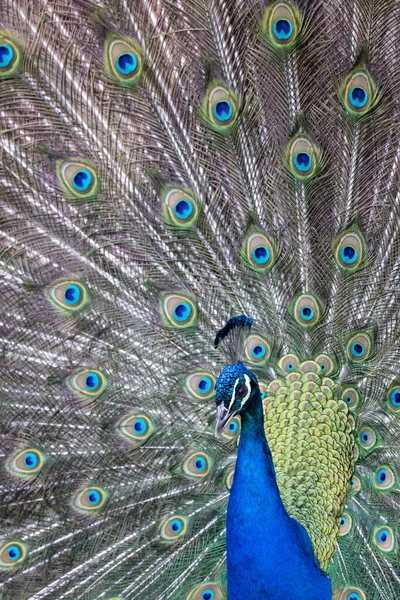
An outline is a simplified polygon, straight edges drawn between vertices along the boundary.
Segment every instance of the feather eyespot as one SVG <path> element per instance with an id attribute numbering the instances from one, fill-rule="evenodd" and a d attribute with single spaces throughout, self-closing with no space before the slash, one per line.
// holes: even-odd
<path id="1" fill-rule="evenodd" d="M 192 192 L 182 187 L 169 185 L 164 188 L 162 192 L 163 214 L 165 222 L 173 226 L 183 229 L 187 229 L 195 226 L 199 215 L 199 207 L 197 202 L 194 197 Z"/>
<path id="2" fill-rule="evenodd" d="M 263 23 L 263 28 L 269 40 L 275 48 L 286 49 L 293 46 L 298 36 L 301 26 L 301 17 L 299 13 L 290 2 L 283 0 L 277 0 L 266 12 Z"/>
<path id="3" fill-rule="evenodd" d="M 99 182 L 95 170 L 88 163 L 78 159 L 72 159 L 57 162 L 57 174 L 64 192 L 69 200 L 78 202 L 94 199 L 99 191 Z"/>
<path id="4" fill-rule="evenodd" d="M 180 515 L 176 515 L 167 519 L 161 526 L 160 534 L 162 538 L 166 541 L 174 541 L 185 535 L 187 530 L 188 522 L 186 518 Z"/>
<path id="5" fill-rule="evenodd" d="M 90 297 L 87 287 L 81 282 L 77 281 L 60 279 L 55 281 L 46 288 L 45 294 L 49 301 L 59 310 L 64 313 L 71 313 L 80 311 L 88 305 L 90 301 Z"/>
<path id="6" fill-rule="evenodd" d="M 281 357 L 278 363 L 279 368 L 283 370 L 283 371 L 287 373 L 291 373 L 297 370 L 298 367 L 300 362 L 299 358 L 294 354 L 288 354 Z"/>
<path id="7" fill-rule="evenodd" d="M 109 495 L 105 490 L 98 486 L 91 486 L 85 488 L 81 490 L 74 496 L 73 501 L 73 508 L 82 512 L 88 513 L 100 511 L 105 505 L 109 497 Z"/>
<path id="8" fill-rule="evenodd" d="M 317 362 L 320 366 L 322 372 L 324 376 L 328 376 L 335 370 L 335 366 L 336 366 L 333 360 L 329 355 L 325 354 L 320 354 L 315 358 L 315 362 Z"/>
<path id="9" fill-rule="evenodd" d="M 364 258 L 366 253 L 364 240 L 360 233 L 356 231 L 348 231 L 342 235 L 339 239 L 335 241 L 334 248 L 334 253 L 335 261 L 343 272 L 353 272 L 357 270 L 365 264 Z"/>
<path id="10" fill-rule="evenodd" d="M 244 241 L 242 252 L 243 257 L 248 265 L 254 270 L 261 273 L 265 273 L 269 271 L 275 262 L 275 251 L 272 243 L 269 238 L 260 232 L 253 232 L 246 237 Z"/>
<path id="11" fill-rule="evenodd" d="M 378 548 L 382 551 L 386 553 L 393 551 L 395 546 L 395 538 L 393 530 L 390 526 L 386 525 L 375 528 L 373 536 L 373 541 Z"/>
<path id="12" fill-rule="evenodd" d="M 27 556 L 27 552 L 28 548 L 25 544 L 19 541 L 13 540 L 6 541 L 0 542 L 0 569 L 6 570 L 15 568 L 21 565 L 25 560 Z"/>
<path id="13" fill-rule="evenodd" d="M 0 77 L 9 77 L 15 75 L 20 68 L 22 61 L 22 51 L 19 46 L 2 31 L 0 31 Z"/>
<path id="14" fill-rule="evenodd" d="M 361 488 L 361 484 L 360 480 L 358 476 L 353 475 L 352 479 L 350 481 L 350 491 L 352 495 L 354 495 L 359 492 Z"/>
<path id="15" fill-rule="evenodd" d="M 342 593 L 339 600 L 366 600 L 366 597 L 363 591 L 358 588 L 346 588 Z"/>
<path id="16" fill-rule="evenodd" d="M 389 390 L 386 397 L 387 405 L 390 411 L 396 415 L 400 416 L 400 385 L 393 385 Z"/>
<path id="17" fill-rule="evenodd" d="M 217 584 L 212 582 L 210 582 L 195 587 L 189 594 L 186 600 L 222 600 L 223 598 L 221 591 Z"/>
<path id="18" fill-rule="evenodd" d="M 186 474 L 191 477 L 198 478 L 202 478 L 208 475 L 210 471 L 212 463 L 210 459 L 207 454 L 203 453 L 196 453 L 189 456 L 185 461 L 183 465 L 183 469 Z"/>
<path id="19" fill-rule="evenodd" d="M 370 112 L 376 105 L 378 98 L 376 87 L 372 77 L 366 69 L 357 69 L 351 73 L 346 79 L 341 89 L 341 95 L 346 111 L 353 116 L 358 118 Z"/>
<path id="20" fill-rule="evenodd" d="M 197 316 L 197 307 L 194 301 L 187 296 L 173 293 L 163 293 L 160 298 L 161 302 L 161 310 L 166 326 L 181 329 L 189 327 L 195 324 Z"/>
<path id="21" fill-rule="evenodd" d="M 365 333 L 360 333 L 355 335 L 354 335 L 348 340 L 346 348 L 348 357 L 351 362 L 362 362 L 368 359 L 371 353 L 372 346 L 372 342 L 370 336 Z"/>
<path id="22" fill-rule="evenodd" d="M 313 327 L 319 320 L 321 316 L 321 307 L 319 302 L 316 297 L 310 293 L 300 295 L 294 300 L 289 308 L 298 324 L 304 327 L 309 328 Z"/>
<path id="23" fill-rule="evenodd" d="M 67 381 L 68 387 L 85 402 L 89 402 L 99 397 L 105 390 L 108 386 L 108 382 L 104 374 L 98 370 L 92 369 L 77 370 Z"/>
<path id="24" fill-rule="evenodd" d="M 193 373 L 187 376 L 185 382 L 186 388 L 193 397 L 197 400 L 207 400 L 215 396 L 215 385 L 216 381 L 215 377 L 211 374 L 206 372 L 199 372 L 197 373 Z"/>
<path id="25" fill-rule="evenodd" d="M 240 430 L 240 422 L 239 417 L 233 417 L 227 424 L 223 430 L 222 435 L 223 438 L 227 439 L 231 439 L 235 438 L 238 434 Z"/>
<path id="26" fill-rule="evenodd" d="M 256 335 L 250 335 L 247 339 L 245 343 L 245 352 L 246 360 L 253 364 L 261 365 L 266 363 L 270 356 L 271 350 L 270 346 L 266 340 L 260 336 Z"/>
<path id="27" fill-rule="evenodd" d="M 376 434 L 372 428 L 366 426 L 361 429 L 358 436 L 359 442 L 361 447 L 366 450 L 371 450 L 375 446 L 377 442 L 377 438 Z"/>
<path id="28" fill-rule="evenodd" d="M 132 40 L 111 36 L 106 40 L 105 49 L 105 65 L 111 78 L 124 85 L 135 87 L 139 82 L 143 69 L 143 63 L 140 49 Z"/>
<path id="29" fill-rule="evenodd" d="M 233 91 L 228 88 L 225 84 L 217 82 L 210 85 L 205 98 L 203 106 L 203 117 L 205 121 L 211 128 L 220 133 L 228 132 L 234 124 L 238 115 L 238 100 Z"/>
<path id="30" fill-rule="evenodd" d="M 290 142 L 286 155 L 286 163 L 293 176 L 300 180 L 306 180 L 315 175 L 320 162 L 320 150 L 310 139 L 304 135 L 298 135 Z"/>
<path id="31" fill-rule="evenodd" d="M 388 465 L 384 465 L 377 468 L 373 476 L 373 483 L 376 488 L 385 491 L 392 489 L 395 484 L 396 479 L 393 471 Z"/>
<path id="32" fill-rule="evenodd" d="M 37 475 L 44 465 L 46 459 L 44 454 L 35 448 L 30 448 L 19 451 L 10 457 L 8 461 L 8 468 L 12 474 L 29 479 Z"/>
<path id="33" fill-rule="evenodd" d="M 342 399 L 347 405 L 351 410 L 353 410 L 357 407 L 360 400 L 360 396 L 356 389 L 352 387 L 346 387 L 342 392 Z"/>
<path id="34" fill-rule="evenodd" d="M 344 512 L 340 520 L 339 532 L 338 536 L 343 536 L 347 535 L 350 531 L 352 526 L 352 519 L 350 515 Z"/>
<path id="35" fill-rule="evenodd" d="M 119 423 L 117 429 L 120 434 L 121 435 L 126 438 L 136 447 L 138 447 L 145 443 L 150 436 L 154 433 L 155 429 L 153 423 L 147 415 L 138 413 L 140 414 L 130 414 L 122 419 Z"/>

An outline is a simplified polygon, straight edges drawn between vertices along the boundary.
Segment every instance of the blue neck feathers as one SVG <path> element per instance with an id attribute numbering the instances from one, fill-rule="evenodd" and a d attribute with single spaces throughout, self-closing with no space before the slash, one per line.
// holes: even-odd
<path id="1" fill-rule="evenodd" d="M 264 432 L 262 400 L 257 386 L 241 418 L 241 432 L 236 469 L 227 511 L 227 550 L 228 594 L 229 600 L 283 600 L 331 600 L 332 593 L 329 579 L 320 569 L 314 554 L 310 539 L 305 529 L 287 514 L 278 489 L 272 457 Z"/>

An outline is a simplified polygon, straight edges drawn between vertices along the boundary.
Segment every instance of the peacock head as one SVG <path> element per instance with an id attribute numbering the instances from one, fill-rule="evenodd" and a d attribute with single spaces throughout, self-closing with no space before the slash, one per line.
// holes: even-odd
<path id="1" fill-rule="evenodd" d="M 234 416 L 242 414 L 251 403 L 256 391 L 259 389 L 257 380 L 254 374 L 250 371 L 240 361 L 236 364 L 226 366 L 221 373 L 215 386 L 217 410 L 215 431 L 215 435 L 220 436 L 227 422 Z"/>

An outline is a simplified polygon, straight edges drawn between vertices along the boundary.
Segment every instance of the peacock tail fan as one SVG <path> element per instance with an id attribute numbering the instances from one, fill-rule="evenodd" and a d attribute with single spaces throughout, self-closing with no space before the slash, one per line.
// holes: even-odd
<path id="1" fill-rule="evenodd" d="M 225 514 L 234 472 L 241 417 L 233 417 L 218 440 L 214 438 L 215 382 L 226 362 L 225 343 L 213 347 L 214 336 L 230 318 L 241 315 L 248 325 L 235 333 L 230 352 L 256 374 L 263 399 L 266 435 L 272 451 L 281 496 L 287 509 L 309 532 L 320 567 L 330 575 L 335 600 L 393 600 L 400 597 L 399 538 L 400 325 L 398 303 L 400 274 L 399 175 L 400 138 L 399 77 L 400 4 L 395 0 L 276 0 L 107 1 L 3 0 L 0 18 L 0 216 L 2 277 L 1 294 L 1 451 L 0 595 L 2 599 L 63 600 L 226 600 Z"/>

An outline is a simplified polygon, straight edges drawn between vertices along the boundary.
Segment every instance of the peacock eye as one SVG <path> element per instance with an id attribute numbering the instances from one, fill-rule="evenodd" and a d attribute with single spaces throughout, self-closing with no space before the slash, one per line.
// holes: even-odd
<path id="1" fill-rule="evenodd" d="M 23 477 L 32 478 L 33 476 L 37 475 L 43 466 L 45 461 L 45 457 L 43 453 L 36 449 L 32 448 L 19 451 L 10 458 L 8 462 L 8 467 L 13 475 L 17 475 Z"/>
<path id="2" fill-rule="evenodd" d="M 89 293 L 86 286 L 81 282 L 77 281 L 60 279 L 53 282 L 47 287 L 45 292 L 46 296 L 53 306 L 64 313 L 71 313 L 81 311 L 90 301 Z"/>
<path id="3" fill-rule="evenodd" d="M 88 513 L 100 510 L 102 508 L 103 508 L 108 498 L 108 493 L 103 489 L 97 486 L 93 487 L 88 487 L 78 492 L 75 496 L 73 500 L 73 507 L 79 511 Z"/>
<path id="4" fill-rule="evenodd" d="M 140 48 L 131 40 L 127 38 L 120 38 L 111 36 L 106 40 L 105 49 L 105 57 L 104 55 L 105 66 L 109 74 L 115 81 L 128 86 L 136 86 L 140 79 L 142 71 L 142 60 Z"/>
<path id="5" fill-rule="evenodd" d="M 148 416 L 142 413 L 143 414 L 131 414 L 123 418 L 118 425 L 118 433 L 127 439 L 136 447 L 142 446 L 154 432 L 154 425 Z"/>
<path id="6" fill-rule="evenodd" d="M 0 78 L 3 76 L 9 77 L 17 73 L 21 65 L 22 59 L 22 51 L 16 43 L 4 35 L 0 31 Z"/>
<path id="7" fill-rule="evenodd" d="M 221 591 L 217 585 L 213 582 L 210 582 L 197 586 L 192 590 L 186 600 L 222 600 L 223 596 Z"/>
<path id="8" fill-rule="evenodd" d="M 21 542 L 13 540 L 6 542 L 0 542 L 0 568 L 5 569 L 10 569 L 14 568 L 25 560 L 27 552 L 27 546 Z"/>
<path id="9" fill-rule="evenodd" d="M 240 385 L 236 390 L 236 396 L 240 398 L 241 398 L 245 397 L 248 392 L 248 390 L 247 386 L 243 385 Z"/>
<path id="10" fill-rule="evenodd" d="M 188 522 L 186 518 L 180 515 L 177 515 L 168 519 L 162 524 L 160 534 L 163 539 L 167 541 L 173 541 L 181 537 L 185 534 L 187 530 Z"/>

